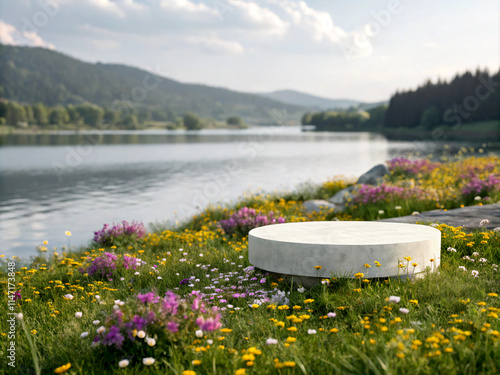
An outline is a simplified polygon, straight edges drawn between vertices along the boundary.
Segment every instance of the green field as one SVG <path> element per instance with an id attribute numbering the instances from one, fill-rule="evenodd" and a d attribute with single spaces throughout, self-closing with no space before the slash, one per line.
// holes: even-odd
<path id="1" fill-rule="evenodd" d="M 400 279 L 370 279 L 370 269 L 377 267 L 377 259 L 359 259 L 366 272 L 347 278 L 330 277 L 309 290 L 295 283 L 275 278 L 260 269 L 249 269 L 247 236 L 248 226 L 237 219 L 245 207 L 255 209 L 266 217 L 282 217 L 287 222 L 318 220 L 370 220 L 438 208 L 447 209 L 465 205 L 493 203 L 499 200 L 500 159 L 496 157 L 459 157 L 442 163 L 420 162 L 391 163 L 392 172 L 381 186 L 383 193 L 377 194 L 374 187 L 355 197 L 343 213 L 326 212 L 305 213 L 302 204 L 303 199 L 326 198 L 353 182 L 342 180 L 330 180 L 319 186 L 309 185 L 289 193 L 246 196 L 230 207 L 212 207 L 176 228 L 158 230 L 147 233 L 117 234 L 99 237 L 91 247 L 77 249 L 71 246 L 71 233 L 67 232 L 69 249 L 50 250 L 50 243 L 40 243 L 37 256 L 30 260 L 2 257 L 1 285 L 4 297 L 0 309 L 4 318 L 0 323 L 2 364 L 0 373 L 129 374 L 163 373 L 188 375 L 201 374 L 493 374 L 500 371 L 500 280 L 498 269 L 500 262 L 500 231 L 481 228 L 473 230 L 438 225 L 442 235 L 441 266 L 427 270 L 424 278 L 412 279 L 413 270 L 417 267 L 411 259 L 398 259 Z M 11 326 L 8 313 L 20 313 L 24 316 Z M 476 184 L 483 184 L 479 192 L 469 192 Z M 223 221 L 235 217 L 235 227 Z M 15 353 L 15 360 L 6 359 L 9 354 Z M 88 231 L 100 229 L 101 222 Z"/>

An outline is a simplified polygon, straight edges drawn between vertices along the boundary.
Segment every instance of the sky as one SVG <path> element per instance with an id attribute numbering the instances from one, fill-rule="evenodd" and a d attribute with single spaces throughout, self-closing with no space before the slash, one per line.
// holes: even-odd
<path id="1" fill-rule="evenodd" d="M 413 89 L 427 80 L 449 79 L 459 73 L 479 67 L 497 71 L 500 65 L 500 2 L 493 0 L 315 0 L 309 1 L 283 0 L 0 0 L 0 42 L 7 44 L 37 46 L 49 48 L 88 62 L 119 63 L 143 68 L 182 82 L 198 83 L 252 93 L 291 89 L 334 99 L 345 98 L 370 102 L 386 100 L 398 90 Z"/>

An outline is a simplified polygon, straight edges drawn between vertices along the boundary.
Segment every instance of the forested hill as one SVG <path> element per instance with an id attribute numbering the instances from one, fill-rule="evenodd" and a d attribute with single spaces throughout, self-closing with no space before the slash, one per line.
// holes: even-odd
<path id="1" fill-rule="evenodd" d="M 486 71 L 478 70 L 474 73 L 468 72 L 457 76 L 449 82 L 439 81 L 435 83 L 428 82 L 412 91 L 400 92 L 392 96 L 385 117 L 384 128 L 414 128 L 418 126 L 424 129 L 430 130 L 441 124 L 448 125 L 452 127 L 465 123 L 496 120 L 500 120 L 500 71 L 491 74 Z"/>
<path id="2" fill-rule="evenodd" d="M 102 106 L 110 106 L 117 100 L 128 100 L 137 105 L 155 109 L 168 110 L 180 114 L 192 112 L 204 117 L 209 117 L 219 120 L 224 120 L 229 116 L 239 116 L 249 123 L 266 124 L 276 123 L 276 113 L 282 113 L 285 108 L 290 117 L 299 118 L 308 108 L 292 105 L 286 105 L 281 102 L 256 95 L 237 92 L 226 89 L 196 84 L 187 84 L 163 77 L 158 77 L 161 82 L 156 86 L 152 74 L 143 70 L 123 65 L 98 63 L 94 64 L 83 62 L 60 53 L 41 48 L 9 46 L 0 44 L 0 97 L 28 104 L 41 103 L 49 106 L 90 103 Z"/>

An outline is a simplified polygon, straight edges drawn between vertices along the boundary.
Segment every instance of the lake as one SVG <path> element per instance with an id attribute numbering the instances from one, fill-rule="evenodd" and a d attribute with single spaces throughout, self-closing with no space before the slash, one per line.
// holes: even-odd
<path id="1" fill-rule="evenodd" d="M 26 258 L 36 253 L 35 248 L 45 240 L 49 241 L 49 250 L 54 247 L 86 245 L 92 239 L 94 231 L 101 229 L 104 223 L 138 220 L 148 224 L 168 221 L 170 225 L 194 214 L 209 203 L 234 201 L 246 191 L 268 191 L 291 189 L 306 181 L 321 182 L 337 175 L 352 177 L 358 176 L 373 166 L 395 157 L 418 151 L 426 153 L 442 147 L 438 144 L 423 144 L 389 141 L 380 136 L 367 133 L 323 133 L 301 132 L 299 127 L 263 127 L 243 130 L 160 131 L 110 131 L 99 133 L 62 132 L 33 135 L 17 134 L 0 137 L 0 236 L 2 240 L 1 254 Z M 72 231 L 72 237 L 65 237 L 65 231 Z"/>

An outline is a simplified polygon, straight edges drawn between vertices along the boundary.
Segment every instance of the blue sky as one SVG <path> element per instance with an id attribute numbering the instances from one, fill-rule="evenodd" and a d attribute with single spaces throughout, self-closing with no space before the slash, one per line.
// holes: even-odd
<path id="1" fill-rule="evenodd" d="M 54 49 L 85 61 L 121 63 L 151 70 L 180 81 L 206 84 L 249 92 L 268 92 L 280 89 L 293 89 L 330 98 L 347 98 L 368 101 L 386 100 L 397 90 L 414 88 L 428 79 L 450 78 L 459 72 L 478 67 L 498 71 L 500 58 L 499 2 L 492 0 L 418 0 L 353 0 L 349 1 L 329 0 L 302 1 L 296 0 L 17 0 L 0 2 L 0 41 L 7 44 L 36 45 Z"/>

